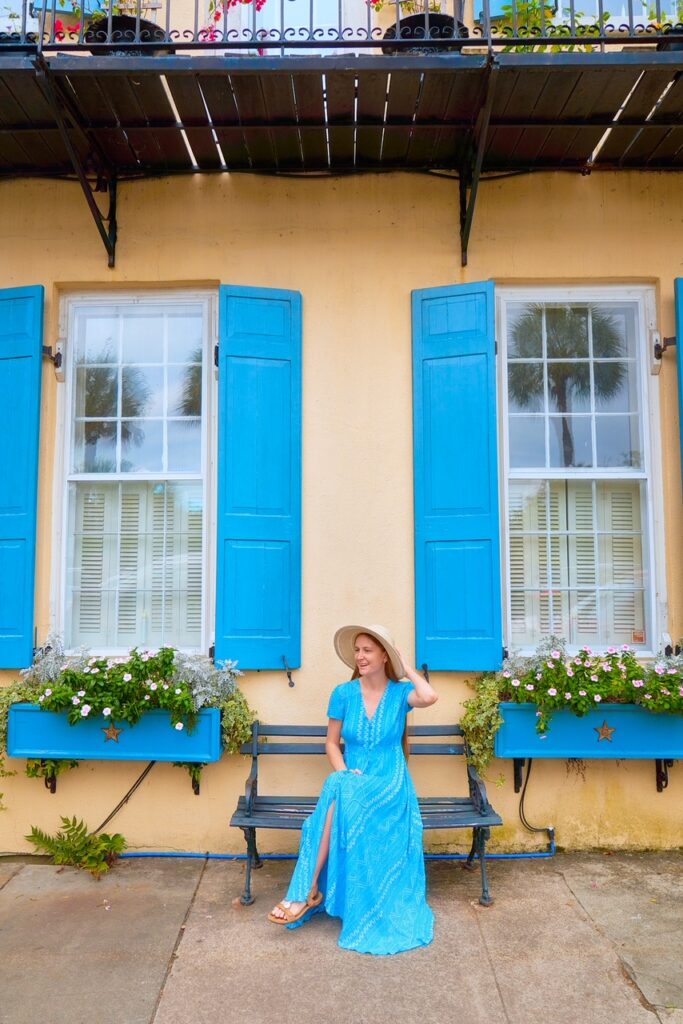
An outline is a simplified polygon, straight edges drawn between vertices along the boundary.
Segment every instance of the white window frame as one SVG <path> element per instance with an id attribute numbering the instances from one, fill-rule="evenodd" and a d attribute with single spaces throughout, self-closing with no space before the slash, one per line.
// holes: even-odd
<path id="1" fill-rule="evenodd" d="M 64 637 L 66 625 L 66 588 L 68 545 L 68 480 L 79 475 L 69 473 L 73 433 L 71 414 L 73 398 L 73 338 L 76 311 L 108 304 L 139 306 L 157 305 L 164 309 L 196 302 L 202 306 L 205 327 L 204 336 L 203 394 L 206 400 L 202 410 L 202 457 L 204 520 L 202 544 L 203 599 L 201 643 L 198 648 L 181 648 L 188 653 L 207 653 L 215 638 L 216 545 L 217 413 L 217 392 L 214 353 L 218 340 L 218 294 L 207 289 L 157 290 L 72 292 L 60 298 L 59 331 L 63 363 L 63 384 L 59 386 L 57 396 L 53 501 L 55 534 L 52 555 L 50 617 L 52 630 Z M 158 478 L 166 480 L 183 479 L 182 473 L 130 474 L 131 482 Z M 92 647 L 91 654 L 99 656 L 122 656 L 129 648 Z M 121 474 L 101 474 L 97 479 L 121 481 Z"/>
<path id="2" fill-rule="evenodd" d="M 666 588 L 666 558 L 664 534 L 663 480 L 661 448 L 653 441 L 661 436 L 659 377 L 653 372 L 650 348 L 656 325 L 656 299 L 654 286 L 590 285 L 496 286 L 496 335 L 498 340 L 499 452 L 501 498 L 500 503 L 500 540 L 504 571 L 501 575 L 505 646 L 528 656 L 535 648 L 516 644 L 512 635 L 509 571 L 510 562 L 509 513 L 509 481 L 515 478 L 528 480 L 569 479 L 640 479 L 648 482 L 646 504 L 648 530 L 643 539 L 643 559 L 648 568 L 648 585 L 645 590 L 648 648 L 636 650 L 639 658 L 652 659 L 667 641 L 668 610 Z M 507 332 L 506 305 L 511 301 L 572 303 L 629 302 L 637 305 L 637 320 L 642 440 L 644 463 L 640 470 L 634 470 L 624 475 L 619 468 L 575 468 L 568 474 L 565 467 L 509 470 L 508 404 L 507 399 Z M 568 644 L 568 653 L 578 650 L 578 646 Z"/>

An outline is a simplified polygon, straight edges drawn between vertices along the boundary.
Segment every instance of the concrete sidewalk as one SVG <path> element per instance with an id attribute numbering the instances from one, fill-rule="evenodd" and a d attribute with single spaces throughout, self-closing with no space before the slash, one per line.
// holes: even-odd
<path id="1" fill-rule="evenodd" d="M 478 906 L 479 875 L 463 872 L 457 862 L 432 862 L 428 868 L 429 898 L 436 915 L 435 941 L 430 947 L 387 958 L 363 956 L 337 948 L 339 922 L 320 914 L 293 933 L 267 923 L 266 913 L 285 890 L 292 863 L 268 861 L 254 877 L 255 904 L 250 909 L 232 905 L 241 890 L 244 865 L 235 862 L 147 860 L 122 861 L 98 883 L 86 874 L 38 863 L 0 862 L 0 1024 L 257 1024 L 343 1021 L 348 1024 L 603 1024 L 683 1024 L 683 857 L 677 854 L 574 854 L 543 861 L 501 861 L 490 864 L 490 880 L 495 902 L 491 909 Z"/>

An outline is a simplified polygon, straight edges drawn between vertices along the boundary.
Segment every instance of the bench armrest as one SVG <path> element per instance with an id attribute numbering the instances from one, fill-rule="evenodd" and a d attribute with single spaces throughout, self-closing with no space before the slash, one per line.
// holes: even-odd
<path id="1" fill-rule="evenodd" d="M 257 757 L 252 758 L 252 765 L 250 773 L 246 781 L 245 788 L 245 802 L 246 806 L 245 810 L 247 815 L 251 814 L 253 807 L 253 802 L 257 794 L 258 770 L 258 764 Z"/>
<path id="2" fill-rule="evenodd" d="M 485 785 L 473 765 L 468 764 L 467 769 L 470 797 L 476 810 L 481 814 L 486 814 L 490 813 L 491 809 L 487 796 Z"/>

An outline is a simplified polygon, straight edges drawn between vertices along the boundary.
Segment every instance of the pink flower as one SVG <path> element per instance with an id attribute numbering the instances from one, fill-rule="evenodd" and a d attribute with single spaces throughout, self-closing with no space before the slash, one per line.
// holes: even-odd
<path id="1" fill-rule="evenodd" d="M 617 653 L 617 648 L 613 647 L 609 647 L 608 649 L 608 653 L 610 654 L 614 654 Z"/>
<path id="2" fill-rule="evenodd" d="M 181 722 L 179 722 L 175 724 L 175 729 L 179 731 L 183 729 L 183 723 Z"/>
<path id="3" fill-rule="evenodd" d="M 670 695 L 670 691 L 667 689 L 662 687 L 662 691 L 661 689 L 662 694 L 666 695 Z"/>
<path id="4" fill-rule="evenodd" d="M 633 681 L 633 686 L 637 688 L 643 687 L 644 683 L 642 679 L 636 679 L 634 680 Z"/>
<path id="5" fill-rule="evenodd" d="M 552 669 L 555 667 L 553 661 L 547 661 L 547 663 L 546 663 L 549 668 Z"/>
<path id="6" fill-rule="evenodd" d="M 652 700 L 652 695 L 650 694 L 644 694 L 644 699 Z"/>
<path id="7" fill-rule="evenodd" d="M 585 646 L 581 649 L 583 650 L 587 653 L 592 655 L 592 651 L 590 647 L 589 646 Z"/>
<path id="8" fill-rule="evenodd" d="M 602 699 L 601 695 L 597 694 L 595 694 L 594 696 L 594 700 L 597 704 L 598 703 L 602 701 Z"/>
<path id="9" fill-rule="evenodd" d="M 550 696 L 555 696 L 557 693 L 557 689 L 554 687 L 550 687 L 547 692 Z"/>
<path id="10" fill-rule="evenodd" d="M 581 659 L 579 658 L 575 658 L 573 663 L 580 666 L 582 663 Z"/>
<path id="11" fill-rule="evenodd" d="M 102 711 L 103 716 L 107 717 L 111 715 L 111 710 L 113 710 L 109 707 L 105 707 Z"/>
<path id="12" fill-rule="evenodd" d="M 579 690 L 579 695 L 585 697 L 586 695 L 586 691 L 584 690 Z"/>
<path id="13" fill-rule="evenodd" d="M 511 674 L 508 670 L 504 670 L 502 674 L 504 678 L 509 678 Z"/>
<path id="14" fill-rule="evenodd" d="M 567 668 L 567 673 L 568 677 L 572 677 L 574 676 L 574 672 L 572 668 L 570 667 Z"/>
<path id="15" fill-rule="evenodd" d="M 552 650 L 551 653 L 551 657 L 557 660 L 561 656 L 559 651 L 557 650 Z"/>
<path id="16" fill-rule="evenodd" d="M 590 677 L 592 681 L 597 682 L 598 680 L 598 679 L 597 675 L 591 675 L 591 677 Z"/>
<path id="17" fill-rule="evenodd" d="M 666 673 L 664 669 L 661 665 L 657 665 L 656 667 L 655 665 L 655 671 L 658 675 L 662 675 Z"/>
<path id="18" fill-rule="evenodd" d="M 87 704 L 84 704 L 80 712 L 82 717 L 86 717 L 90 714 L 91 706 Z"/>
<path id="19" fill-rule="evenodd" d="M 565 692 L 564 696 L 566 700 L 570 700 L 572 696 L 571 692 Z"/>
<path id="20" fill-rule="evenodd" d="M 79 705 L 81 702 L 79 697 L 78 696 L 74 696 L 73 698 L 72 696 L 72 704 L 75 706 Z"/>
<path id="21" fill-rule="evenodd" d="M 601 669 L 605 672 L 609 671 L 610 667 L 608 663 L 604 662 L 601 665 Z"/>
<path id="22" fill-rule="evenodd" d="M 675 675 L 677 674 L 677 670 L 674 668 L 670 668 L 667 670 L 667 674 L 671 675 Z"/>
<path id="23" fill-rule="evenodd" d="M 541 671 L 540 673 L 539 671 L 536 675 L 536 679 L 541 681 L 542 675 Z"/>
<path id="24" fill-rule="evenodd" d="M 126 682 L 131 681 L 132 677 L 133 676 L 129 673 L 124 673 L 123 677 L 123 681 Z"/>
<path id="25" fill-rule="evenodd" d="M 682 697 L 683 695 L 683 686 L 679 687 L 679 693 Z"/>
<path id="26" fill-rule="evenodd" d="M 530 684 L 525 684 L 525 689 L 528 691 L 532 691 L 535 689 L 534 688 L 533 684 L 528 683 Z"/>
<path id="27" fill-rule="evenodd" d="M 519 687 L 520 685 L 520 681 L 517 679 L 513 679 L 511 685 L 515 687 Z"/>
<path id="28" fill-rule="evenodd" d="M 621 646 L 622 651 L 629 651 L 630 649 L 629 645 L 627 644 L 625 644 Z"/>
<path id="29" fill-rule="evenodd" d="M 158 683 L 152 682 L 150 684 L 150 689 L 153 691 L 157 690 L 158 687 L 157 684 Z"/>

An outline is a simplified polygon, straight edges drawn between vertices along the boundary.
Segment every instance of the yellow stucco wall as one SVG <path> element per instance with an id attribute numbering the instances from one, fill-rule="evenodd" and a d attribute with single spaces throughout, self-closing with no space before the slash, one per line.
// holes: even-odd
<path id="1" fill-rule="evenodd" d="M 242 175 L 181 178 L 124 184 L 119 189 L 117 268 L 111 270 L 77 184 L 26 180 L 0 184 L 0 287 L 44 283 L 46 290 L 46 343 L 55 342 L 60 295 L 72 289 L 233 284 L 297 289 L 303 294 L 304 338 L 303 665 L 291 690 L 283 673 L 248 673 L 242 686 L 263 720 L 286 722 L 323 722 L 328 691 L 346 676 L 330 645 L 335 627 L 349 620 L 384 621 L 407 651 L 413 648 L 413 586 L 410 289 L 493 278 L 499 283 L 634 282 L 656 286 L 659 328 L 665 336 L 674 334 L 673 277 L 683 274 L 683 176 L 621 173 L 587 177 L 537 174 L 481 184 L 467 269 L 460 268 L 457 183 L 439 178 L 404 174 L 303 181 Z M 590 762 L 581 776 L 561 762 L 536 763 L 527 798 L 527 815 L 534 823 L 556 825 L 558 843 L 567 847 L 676 847 L 683 836 L 683 775 L 674 767 L 668 792 L 656 794 L 653 763 Z M 132 847 L 222 851 L 243 849 L 242 835 L 226 826 L 249 767 L 245 759 L 228 757 L 204 770 L 201 798 L 193 797 L 185 772 L 158 764 L 111 827 L 123 831 Z M 22 774 L 0 782 L 9 809 L 0 815 L 0 851 L 28 850 L 23 837 L 32 823 L 54 830 L 61 814 L 78 815 L 95 827 L 119 800 L 143 766 L 89 762 L 60 779 L 56 796 Z M 679 556 L 683 535 L 675 355 L 668 351 L 659 377 L 670 632 L 683 635 L 683 561 Z M 40 640 L 50 629 L 53 479 L 57 385 L 50 364 L 44 364 L 36 620 Z M 489 774 L 491 799 L 507 823 L 495 838 L 502 848 L 531 848 L 538 842 L 519 827 L 510 763 L 495 763 Z M 262 790 L 289 792 L 316 792 L 325 773 L 324 763 L 285 764 L 278 758 L 278 780 L 265 764 Z M 446 673 L 433 677 L 442 697 L 437 707 L 414 715 L 424 722 L 454 720 L 468 691 L 462 676 Z M 413 765 L 418 792 L 465 792 L 464 772 L 440 761 Z M 262 835 L 261 849 L 294 849 L 296 834 Z M 23 761 L 7 764 L 23 773 Z"/>

